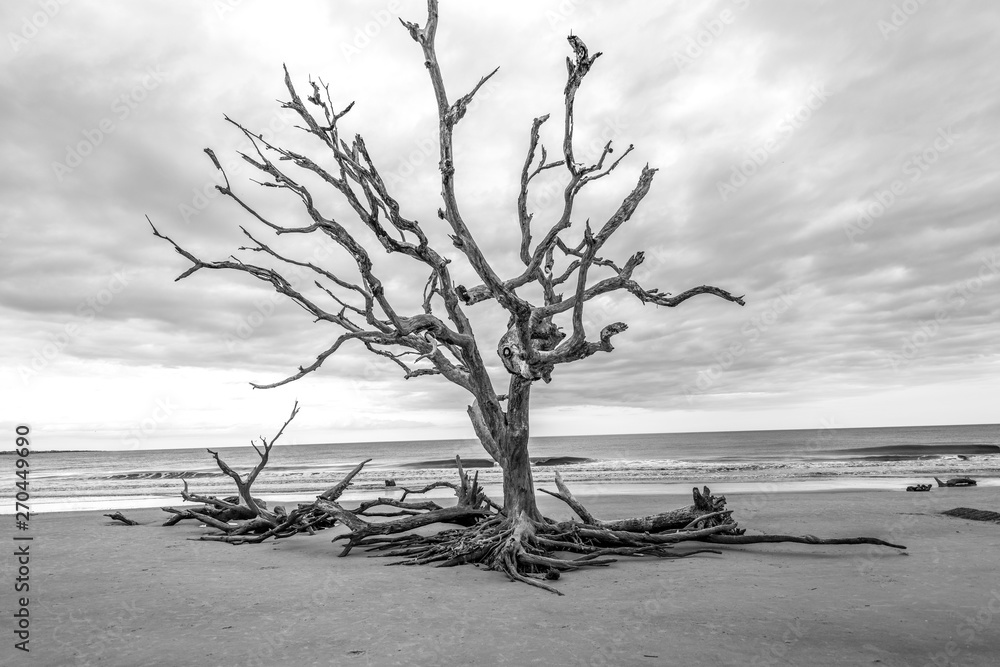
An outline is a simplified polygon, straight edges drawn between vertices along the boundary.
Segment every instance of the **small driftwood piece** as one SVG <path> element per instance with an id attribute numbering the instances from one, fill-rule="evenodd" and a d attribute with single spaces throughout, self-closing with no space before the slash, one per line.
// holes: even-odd
<path id="1" fill-rule="evenodd" d="M 936 477 L 935 479 L 939 487 L 953 487 L 976 486 L 977 482 L 973 479 L 965 477 L 959 477 L 953 478 L 943 481 Z"/>
<path id="2" fill-rule="evenodd" d="M 928 484 L 919 484 L 906 487 L 906 492 L 926 492 L 931 491 L 932 485 Z"/>
<path id="3" fill-rule="evenodd" d="M 103 515 L 115 521 L 121 522 L 125 525 L 132 526 L 140 525 L 138 522 L 127 518 L 120 512 L 116 512 L 112 513 Z"/>

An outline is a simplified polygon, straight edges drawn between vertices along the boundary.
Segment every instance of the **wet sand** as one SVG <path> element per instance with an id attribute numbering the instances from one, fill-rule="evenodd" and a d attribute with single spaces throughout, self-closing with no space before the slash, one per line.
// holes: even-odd
<path id="1" fill-rule="evenodd" d="M 206 531 L 190 522 L 167 528 L 160 525 L 167 515 L 151 508 L 124 512 L 144 525 L 129 527 L 112 523 L 98 512 L 54 513 L 31 518 L 30 656 L 14 650 L 13 593 L 5 582 L 3 630 L 3 664 L 60 665 L 762 665 L 995 665 L 1000 651 L 1000 525 L 940 516 L 939 511 L 961 506 L 1000 511 L 1000 487 L 934 489 L 931 493 L 862 490 L 835 492 L 728 493 L 729 506 L 748 533 L 812 534 L 822 537 L 872 536 L 907 545 L 907 552 L 882 547 L 775 544 L 720 548 L 724 554 L 670 560 L 623 559 L 609 567 L 568 573 L 556 584 L 565 595 L 560 597 L 476 568 L 391 567 L 358 551 L 342 559 L 326 533 L 255 545 L 236 546 L 191 540 Z M 682 495 L 579 495 L 601 519 L 643 515 L 689 503 Z M 569 518 L 570 511 L 553 498 L 541 497 L 542 511 L 553 518 Z M 13 582 L 15 564 L 10 557 L 2 559 L 3 581 Z"/>

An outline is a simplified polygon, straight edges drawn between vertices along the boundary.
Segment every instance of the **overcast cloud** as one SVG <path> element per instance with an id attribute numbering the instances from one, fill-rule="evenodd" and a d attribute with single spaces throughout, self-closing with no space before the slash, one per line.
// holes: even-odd
<path id="1" fill-rule="evenodd" d="M 459 191 L 473 233 L 502 274 L 517 271 L 516 187 L 532 117 L 553 113 L 544 140 L 556 152 L 569 30 L 603 54 L 583 86 L 576 111 L 580 154 L 609 138 L 636 151 L 584 199 L 568 239 L 573 246 L 586 216 L 599 225 L 630 191 L 644 163 L 659 168 L 650 195 L 612 244 L 618 260 L 645 249 L 648 261 L 636 272 L 645 285 L 676 293 L 705 282 L 747 296 L 744 308 L 708 296 L 673 309 L 644 307 L 628 297 L 599 298 L 587 318 L 594 329 L 619 319 L 630 324 L 611 353 L 557 369 L 552 383 L 535 389 L 537 435 L 996 422 L 995 396 L 1000 392 L 1000 180 L 995 164 L 1000 150 L 1000 7 L 990 2 L 847 2 L 444 2 L 437 45 L 451 96 L 465 93 L 484 73 L 501 68 L 457 130 Z M 358 102 L 345 121 L 348 132 L 361 132 L 407 215 L 421 221 L 442 252 L 460 262 L 437 219 L 436 110 L 419 52 L 395 17 L 424 23 L 423 2 L 102 2 L 49 0 L 0 4 L 0 147 L 0 360 L 5 423 L 32 423 L 45 448 L 236 445 L 277 426 L 297 397 L 304 409 L 290 438 L 297 442 L 470 437 L 463 393 L 438 377 L 402 381 L 392 365 L 347 348 L 313 376 L 274 391 L 253 391 L 247 383 L 276 381 L 309 362 L 337 336 L 247 276 L 204 271 L 175 284 L 187 262 L 150 233 L 145 214 L 165 233 L 204 258 L 223 259 L 241 245 L 240 224 L 266 240 L 274 237 L 213 191 L 217 173 L 201 149 L 211 146 L 226 165 L 247 145 L 225 114 L 284 143 L 306 147 L 283 101 L 282 62 L 302 90 L 311 75 L 329 83 L 336 106 Z M 253 184 L 248 166 L 229 170 L 235 189 L 289 225 L 303 219 L 293 200 Z M 425 275 L 391 257 L 374 253 L 388 288 L 416 306 Z M 473 312 L 486 355 L 503 380 L 494 347 L 506 321 L 491 303 Z M 558 181 L 533 192 L 537 226 L 553 221 Z M 296 250 L 322 253 L 334 267 L 345 259 L 308 242 Z M 335 198 L 316 190 L 330 210 L 347 213 Z M 472 272 L 455 268 L 468 285 Z"/>

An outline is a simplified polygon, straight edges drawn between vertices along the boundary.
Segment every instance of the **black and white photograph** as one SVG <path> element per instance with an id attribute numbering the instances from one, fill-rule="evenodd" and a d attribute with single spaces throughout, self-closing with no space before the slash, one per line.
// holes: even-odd
<path id="1" fill-rule="evenodd" d="M 0 429 L 0 541 L 0 664 L 40 666 L 723 666 L 979 667 L 1000 661 L 1000 68 L 1000 5 L 982 0 L 622 0 L 301 0 L 11 0 L 0 3 Z"/>

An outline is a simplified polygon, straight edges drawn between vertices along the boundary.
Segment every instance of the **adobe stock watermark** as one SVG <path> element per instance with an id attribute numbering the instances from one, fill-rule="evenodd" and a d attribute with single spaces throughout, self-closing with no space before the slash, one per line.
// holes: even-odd
<path id="1" fill-rule="evenodd" d="M 956 628 L 956 633 L 961 639 L 966 647 L 970 646 L 972 642 L 984 635 L 991 637 L 996 637 L 996 629 L 992 628 L 995 616 L 1000 615 L 1000 589 L 992 589 L 987 600 L 974 616 L 966 615 Z M 965 659 L 961 659 L 962 647 L 956 640 L 950 639 L 941 650 L 934 653 L 928 654 L 928 660 L 922 667 L 946 667 L 969 664 Z"/>
<path id="2" fill-rule="evenodd" d="M 370 19 L 363 24 L 355 26 L 351 40 L 340 43 L 340 51 L 348 64 L 371 44 L 387 27 L 394 26 L 401 29 L 398 17 L 402 4 L 400 0 L 389 0 L 384 8 L 373 11 L 368 15 Z"/>
<path id="3" fill-rule="evenodd" d="M 214 0 L 212 5 L 218 19 L 223 20 L 238 7 L 243 4 L 243 0 Z"/>
<path id="4" fill-rule="evenodd" d="M 905 336 L 898 350 L 888 353 L 888 362 L 893 371 L 898 374 L 915 361 L 922 349 L 939 336 L 944 325 L 948 323 L 953 315 L 963 309 L 984 287 L 990 281 L 1000 274 L 1000 265 L 996 251 L 992 251 L 989 255 L 983 257 L 976 275 L 954 285 L 946 296 L 947 307 L 937 310 L 933 318 L 920 321 L 917 327 Z"/>
<path id="5" fill-rule="evenodd" d="M 937 504 L 942 500 L 931 494 L 915 493 L 910 495 L 910 512 L 897 514 L 881 535 L 881 539 L 893 543 L 903 542 L 905 532 L 920 520 L 920 515 L 934 513 L 938 510 Z M 878 563 L 883 562 L 887 556 L 883 546 L 867 544 L 861 552 L 856 552 L 852 559 L 852 563 L 859 574 L 869 574 L 874 572 Z M 935 555 L 934 563 L 939 562 L 941 556 Z"/>
<path id="6" fill-rule="evenodd" d="M 750 667 L 761 667 L 765 665 L 777 665 L 790 664 L 786 654 L 805 636 L 806 631 L 803 627 L 800 620 L 797 618 L 792 621 L 785 621 L 784 630 L 779 638 L 761 647 L 749 662 Z"/>
<path id="7" fill-rule="evenodd" d="M 656 273 L 663 266 L 669 265 L 669 261 L 677 251 L 676 247 L 669 244 L 657 244 L 643 249 L 643 262 L 633 271 L 633 279 L 648 288 L 647 282 L 655 280 Z"/>
<path id="8" fill-rule="evenodd" d="M 636 599 L 621 615 L 615 631 L 601 642 L 601 648 L 587 659 L 577 659 L 572 664 L 590 667 L 607 667 L 625 664 L 629 657 L 634 657 L 634 640 L 636 629 L 654 618 L 665 616 L 668 611 L 674 611 L 678 608 L 677 595 L 677 583 L 672 575 L 660 579 L 656 590 L 649 591 L 655 596 L 640 600 Z M 658 655 L 650 657 L 662 657 Z"/>
<path id="9" fill-rule="evenodd" d="M 178 204 L 178 213 L 185 223 L 190 224 L 193 219 L 209 208 L 213 200 L 223 195 L 216 187 L 225 185 L 225 179 L 220 171 L 213 168 L 213 176 L 201 186 L 193 188 L 191 200 Z M 287 110 L 279 110 L 272 115 L 265 128 L 257 131 L 263 141 L 270 144 L 275 144 L 277 135 L 289 127 L 293 126 L 295 113 Z M 255 149 L 250 139 L 244 137 L 233 151 L 229 151 L 226 159 L 219 159 L 230 178 L 239 176 L 246 164 L 239 154 L 252 154 Z"/>
<path id="10" fill-rule="evenodd" d="M 78 167 L 103 144 L 105 140 L 117 130 L 122 122 L 128 119 L 143 101 L 166 80 L 167 74 L 157 64 L 147 68 L 142 80 L 129 90 L 116 97 L 110 105 L 111 116 L 107 116 L 98 121 L 95 127 L 82 130 L 83 139 L 75 143 L 67 145 L 64 162 L 52 161 L 52 168 L 57 180 L 61 182 Z"/>
<path id="11" fill-rule="evenodd" d="M 840 428 L 833 417 L 823 417 L 820 421 L 820 425 L 811 437 L 802 444 L 801 452 L 809 454 L 815 454 L 822 451 L 828 451 L 835 448 Z M 746 496 L 740 496 L 739 505 L 741 512 L 753 513 L 761 510 L 780 497 L 782 487 L 779 483 L 771 482 L 764 482 L 759 485 L 758 489 Z M 796 529 L 780 525 L 766 531 L 772 533 L 778 533 L 793 534 Z"/>
<path id="12" fill-rule="evenodd" d="M 239 342 L 248 340 L 255 334 L 257 330 L 273 316 L 277 308 L 286 302 L 286 296 L 276 291 L 272 291 L 254 301 L 254 307 L 239 318 L 238 322 L 233 326 L 230 333 L 226 335 L 225 340 L 228 351 L 233 352 L 237 349 Z M 300 274 L 290 278 L 285 275 L 294 288 L 298 281 Z"/>
<path id="13" fill-rule="evenodd" d="M 174 414 L 176 408 L 170 397 L 155 399 L 153 406 L 145 417 L 132 425 L 122 437 L 120 442 L 129 449 L 137 449 L 165 424 Z"/>
<path id="14" fill-rule="evenodd" d="M 778 152 L 788 143 L 792 136 L 812 119 L 814 113 L 820 110 L 832 95 L 821 83 L 810 87 L 805 101 L 793 111 L 787 114 L 777 126 L 775 136 L 745 151 L 744 158 L 730 167 L 730 174 L 727 179 L 717 181 L 716 185 L 721 201 L 726 202 L 750 181 L 770 160 L 773 155 Z"/>
<path id="15" fill-rule="evenodd" d="M 592 656 L 576 658 L 571 664 L 592 667 L 608 667 L 626 664 L 635 664 L 636 648 L 634 640 L 637 630 L 642 631 L 645 626 L 657 626 L 685 612 L 684 602 L 678 599 L 678 592 L 690 583 L 677 574 L 659 577 L 655 587 L 650 587 L 650 597 L 634 600 L 620 615 L 617 629 L 604 640 L 600 648 Z M 808 633 L 798 618 L 781 624 L 780 635 L 772 642 L 761 646 L 756 654 L 743 664 L 753 665 L 798 664 L 789 662 L 787 654 Z M 654 654 L 644 655 L 650 665 L 675 664 L 670 658 L 669 647 L 664 647 Z M 719 584 L 725 585 L 720 579 Z"/>
<path id="16" fill-rule="evenodd" d="M 820 426 L 812 437 L 804 443 L 804 452 L 813 453 L 830 449 L 830 445 L 835 444 L 837 439 L 840 428 L 835 422 L 834 417 L 825 417 L 820 420 Z"/>
<path id="17" fill-rule="evenodd" d="M 382 176 L 387 188 L 393 188 L 401 184 L 414 175 L 419 167 L 428 162 L 436 163 L 439 159 L 440 137 L 438 124 L 435 118 L 432 125 L 427 129 L 416 139 L 412 142 L 410 151 L 398 160 L 396 167 Z M 467 113 L 473 112 L 482 104 L 492 97 L 501 88 L 490 80 L 482 86 L 467 107 Z M 455 147 L 455 155 L 457 159 L 463 152 L 463 145 L 460 141 Z"/>
<path id="18" fill-rule="evenodd" d="M 881 18 L 876 21 L 876 26 L 879 30 L 884 40 L 888 40 L 890 36 L 899 31 L 909 22 L 911 18 L 917 14 L 927 0 L 903 0 L 903 2 L 892 4 L 892 10 L 887 19 Z"/>
<path id="19" fill-rule="evenodd" d="M 14 55 L 19 54 L 29 41 L 33 39 L 49 25 L 50 21 L 56 17 L 69 0 L 35 0 L 39 10 L 21 18 L 17 31 L 8 31 L 7 36 L 8 42 Z"/>
<path id="20" fill-rule="evenodd" d="M 349 381 L 353 391 L 357 394 L 364 395 L 371 389 L 371 383 L 385 380 L 387 370 L 403 372 L 398 366 L 383 358 L 379 355 L 365 354 L 361 359 L 362 367 L 360 376 L 351 376 Z M 413 359 L 417 357 L 409 356 L 402 359 L 405 363 L 407 359 Z"/>
<path id="21" fill-rule="evenodd" d="M 684 38 L 685 44 L 682 49 L 673 52 L 673 61 L 679 72 L 683 72 L 693 66 L 694 62 L 707 52 L 716 41 L 723 35 L 727 28 L 735 22 L 737 15 L 732 8 L 727 7 L 711 18 L 700 23 L 700 27 L 693 35 L 689 35 Z M 744 10 L 750 5 L 750 0 L 731 0 L 732 5 L 738 10 Z"/>
<path id="22" fill-rule="evenodd" d="M 102 288 L 79 303 L 74 311 L 76 316 L 65 324 L 60 331 L 49 336 L 49 340 L 32 351 L 28 363 L 19 365 L 17 371 L 22 383 L 27 385 L 32 378 L 40 373 L 70 345 L 72 341 L 79 337 L 90 323 L 110 306 L 118 294 L 122 293 L 129 285 L 130 277 L 124 268 L 111 276 Z"/>
<path id="23" fill-rule="evenodd" d="M 620 116 L 616 116 L 605 121 L 602 125 L 597 137 L 581 144 L 574 140 L 574 152 L 578 162 L 596 162 L 602 154 L 605 146 L 609 142 L 616 142 L 630 125 Z M 528 201 L 528 209 L 535 211 L 542 210 L 555 203 L 563 201 L 565 189 L 571 179 L 569 171 L 564 168 L 558 168 L 543 181 L 539 184 L 537 179 L 532 183 L 536 186 L 529 192 Z M 613 156 L 609 155 L 605 163 L 606 167 Z"/>
<path id="24" fill-rule="evenodd" d="M 291 614 L 286 609 L 281 615 L 282 619 L 272 630 L 264 634 L 247 655 L 241 657 L 238 663 L 250 667 L 268 667 L 280 663 L 278 656 L 287 656 L 286 646 L 292 641 L 290 637 L 294 629 L 301 628 L 304 623 L 314 617 L 317 609 L 325 608 L 331 599 L 335 600 L 342 591 L 340 577 L 328 567 L 322 583 L 316 583 L 308 600 L 302 600 L 303 604 Z"/>
<path id="25" fill-rule="evenodd" d="M 133 640 L 130 629 L 134 630 L 142 619 L 148 618 L 147 610 L 137 606 L 136 601 L 121 601 L 115 615 L 105 623 L 100 623 L 90 615 L 71 610 L 57 614 L 52 624 L 52 641 L 54 645 L 61 647 L 65 654 L 61 656 L 62 664 L 68 666 L 85 667 L 106 662 L 131 644 Z"/>
<path id="26" fill-rule="evenodd" d="M 821 451 L 829 451 L 837 442 L 837 436 L 839 429 L 833 417 L 825 417 L 820 420 L 820 426 L 810 438 L 802 444 L 802 451 L 811 455 Z M 746 497 L 741 497 L 739 503 L 741 511 L 752 512 L 759 511 L 778 498 L 781 491 L 781 485 L 773 482 L 765 482 L 760 485 L 759 490 L 754 491 Z M 782 527 L 777 527 L 767 532 L 793 534 L 793 529 Z"/>
<path id="27" fill-rule="evenodd" d="M 855 221 L 847 223 L 844 228 L 846 236 L 850 242 L 855 243 L 866 233 L 908 192 L 913 185 L 920 181 L 938 160 L 955 145 L 958 136 L 953 132 L 952 127 L 938 129 L 934 138 L 922 151 L 907 158 L 901 165 L 901 173 L 907 179 L 899 178 L 895 179 L 887 186 L 878 188 L 872 197 L 859 205 Z"/>
<path id="28" fill-rule="evenodd" d="M 605 294 L 597 296 L 586 302 L 583 310 L 582 319 L 585 332 L 589 338 L 595 338 L 604 327 L 618 320 L 619 303 L 610 295 Z M 571 279 L 568 284 L 575 284 L 575 279 Z M 571 329 L 573 325 L 569 324 L 567 328 Z M 566 331 L 568 336 L 572 331 Z"/>
<path id="29" fill-rule="evenodd" d="M 227 349 L 232 353 L 236 350 L 240 341 L 245 341 L 252 337 L 258 329 L 272 317 L 279 306 L 290 301 L 286 295 L 277 291 L 270 291 L 265 295 L 255 300 L 253 308 L 239 319 L 225 339 Z M 316 279 L 321 277 L 306 267 L 295 265 L 289 265 L 282 268 L 282 275 L 294 290 L 301 292 L 310 279 Z M 304 262 L 318 266 L 333 253 L 332 247 L 317 241 L 310 256 Z"/>
<path id="30" fill-rule="evenodd" d="M 574 24 L 578 24 L 587 18 L 596 14 L 594 5 L 583 0 L 563 0 L 553 9 L 547 9 L 544 15 L 550 29 L 550 34 L 555 33 L 562 37 L 571 32 Z"/>
<path id="31" fill-rule="evenodd" d="M 682 392 L 690 404 L 697 396 L 704 393 L 715 386 L 724 373 L 734 366 L 763 335 L 768 331 L 790 310 L 794 307 L 796 302 L 801 296 L 800 286 L 793 287 L 781 290 L 778 296 L 768 301 L 762 313 L 747 319 L 739 329 L 740 339 L 731 341 L 723 350 L 714 353 L 716 362 L 708 368 L 699 371 L 693 384 L 682 386 Z"/>

